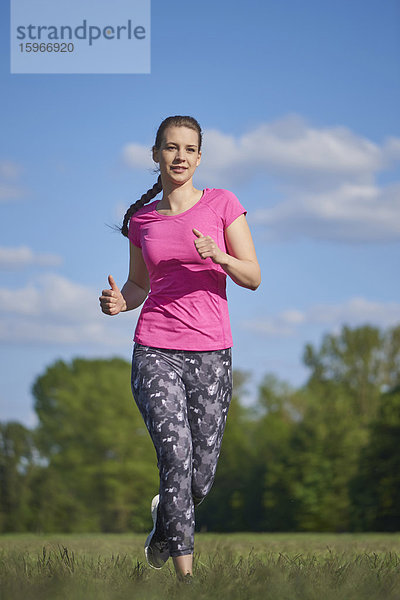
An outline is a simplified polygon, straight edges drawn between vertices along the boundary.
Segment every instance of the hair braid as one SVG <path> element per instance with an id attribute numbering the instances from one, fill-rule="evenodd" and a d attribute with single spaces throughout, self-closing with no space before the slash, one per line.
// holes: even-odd
<path id="1" fill-rule="evenodd" d="M 124 217 L 123 222 L 121 229 L 121 233 L 126 237 L 128 237 L 128 226 L 131 216 L 136 212 L 152 199 L 159 193 L 162 191 L 162 187 L 161 176 L 159 175 L 156 183 L 145 193 L 141 197 L 141 198 L 131 205 L 126 212 Z"/>

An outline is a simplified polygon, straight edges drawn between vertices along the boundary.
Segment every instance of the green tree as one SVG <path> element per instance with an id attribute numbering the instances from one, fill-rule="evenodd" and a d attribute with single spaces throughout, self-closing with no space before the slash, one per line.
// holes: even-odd
<path id="1" fill-rule="evenodd" d="M 361 454 L 358 474 L 354 478 L 351 484 L 351 489 L 353 501 L 353 510 L 354 528 L 361 530 L 392 531 L 399 531 L 400 525 L 400 386 L 382 395 L 379 410 L 377 416 L 370 425 L 370 432 L 369 443 L 363 450 Z"/>
<path id="2" fill-rule="evenodd" d="M 309 389 L 305 388 L 302 392 L 306 401 L 306 409 L 302 419 L 297 425 L 290 440 L 291 454 L 289 463 L 292 480 L 292 490 L 296 505 L 295 528 L 304 531 L 346 531 L 350 526 L 351 503 L 347 484 L 357 471 L 359 453 L 367 437 L 366 429 L 360 424 L 357 416 L 353 414 L 351 399 L 346 388 L 332 382 L 326 382 L 322 385 Z"/>
<path id="3" fill-rule="evenodd" d="M 366 423 L 373 417 L 377 408 L 379 396 L 383 385 L 387 383 L 387 357 L 385 351 L 385 335 L 377 328 L 368 325 L 352 329 L 344 325 L 339 335 L 328 334 L 324 335 L 320 348 L 316 351 L 310 343 L 306 345 L 303 357 L 304 363 L 312 370 L 308 384 L 309 388 L 324 382 L 333 382 L 340 385 L 348 391 L 354 414 Z"/>
<path id="4" fill-rule="evenodd" d="M 38 501 L 37 512 L 39 526 L 44 530 L 83 531 L 120 531 L 145 529 L 149 523 L 148 499 L 159 488 L 154 448 L 133 399 L 130 386 L 130 364 L 121 359 L 103 360 L 86 360 L 77 358 L 69 364 L 59 361 L 50 366 L 43 375 L 39 376 L 33 386 L 36 410 L 39 420 L 35 439 L 42 457 L 48 464 L 36 481 Z"/>
<path id="5" fill-rule="evenodd" d="M 259 395 L 256 409 L 258 417 L 255 428 L 253 442 L 256 452 L 253 466 L 252 483 L 249 489 L 249 494 L 253 499 L 252 513 L 257 520 L 255 528 L 259 530 L 275 531 L 280 530 L 291 530 L 295 526 L 296 500 L 293 493 L 294 480 L 291 465 L 291 439 L 301 417 L 302 407 L 297 393 L 286 383 L 277 379 L 273 374 L 266 374 L 259 388 Z"/>
<path id="6" fill-rule="evenodd" d="M 339 335 L 326 334 L 318 350 L 307 344 L 304 354 L 304 363 L 311 368 L 311 375 L 303 391 L 307 398 L 307 408 L 291 442 L 293 447 L 293 467 L 297 475 L 296 498 L 300 501 L 297 516 L 297 528 L 304 530 L 345 530 L 352 526 L 353 502 L 355 497 L 350 492 L 350 485 L 357 473 L 360 454 L 367 444 L 370 433 L 369 426 L 380 408 L 382 388 L 399 380 L 400 333 L 398 327 L 383 332 L 369 325 L 352 329 L 344 325 Z"/>
<path id="7" fill-rule="evenodd" d="M 387 389 L 390 390 L 397 388 L 400 384 L 400 325 L 387 331 L 384 336 L 384 352 L 385 356 L 384 375 L 384 383 Z"/>
<path id="8" fill-rule="evenodd" d="M 31 432 L 21 424 L 16 422 L 0 423 L 0 531 L 4 532 L 15 531 L 24 531 L 30 527 L 32 519 L 31 498 L 31 491 L 30 487 L 35 467 L 33 461 L 34 450 Z"/>

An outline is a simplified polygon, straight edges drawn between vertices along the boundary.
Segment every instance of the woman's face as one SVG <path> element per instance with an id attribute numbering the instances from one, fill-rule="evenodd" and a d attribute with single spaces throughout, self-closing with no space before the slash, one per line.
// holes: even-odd
<path id="1" fill-rule="evenodd" d="M 153 160 L 159 164 L 161 176 L 165 183 L 167 179 L 173 182 L 182 184 L 191 179 L 201 159 L 201 152 L 198 147 L 199 141 L 197 132 L 193 129 L 183 126 L 170 126 L 165 130 L 160 149 L 153 148 Z"/>

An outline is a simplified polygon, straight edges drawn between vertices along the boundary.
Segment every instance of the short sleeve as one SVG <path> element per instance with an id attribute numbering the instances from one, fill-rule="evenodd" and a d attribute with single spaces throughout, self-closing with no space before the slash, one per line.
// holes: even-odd
<path id="1" fill-rule="evenodd" d="M 237 218 L 242 214 L 246 215 L 247 213 L 246 209 L 242 205 L 238 199 L 235 194 L 227 190 L 224 190 L 225 199 L 223 215 L 222 215 L 224 223 L 224 228 L 226 228 Z"/>
<path id="2" fill-rule="evenodd" d="M 128 229 L 128 237 L 131 242 L 136 246 L 140 248 L 141 248 L 140 233 L 140 228 L 139 223 L 135 218 L 133 215 L 129 222 Z"/>

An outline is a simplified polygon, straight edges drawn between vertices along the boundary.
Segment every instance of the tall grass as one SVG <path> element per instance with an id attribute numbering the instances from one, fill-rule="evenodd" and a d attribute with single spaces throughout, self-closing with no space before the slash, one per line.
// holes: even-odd
<path id="1" fill-rule="evenodd" d="M 258 534 L 240 534 L 222 535 L 198 534 L 196 538 L 195 579 L 192 586 L 177 583 L 170 560 L 161 571 L 151 570 L 143 560 L 143 536 L 131 535 L 74 535 L 42 536 L 8 535 L 0 537 L 0 600 L 117 600 L 179 598 L 234 600 L 238 599 L 305 600 L 398 600 L 400 596 L 400 535 Z"/>

